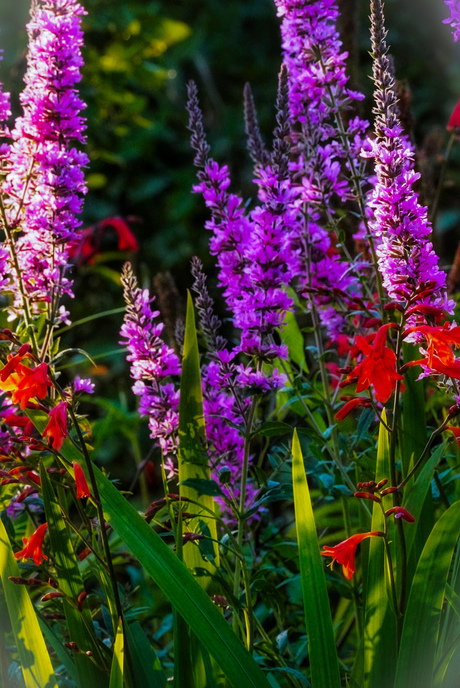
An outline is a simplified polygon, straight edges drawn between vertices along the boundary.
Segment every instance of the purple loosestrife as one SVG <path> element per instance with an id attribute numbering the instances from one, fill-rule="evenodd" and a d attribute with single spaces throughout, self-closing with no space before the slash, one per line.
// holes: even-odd
<path id="1" fill-rule="evenodd" d="M 261 373 L 260 366 L 263 361 L 286 355 L 285 347 L 276 344 L 273 337 L 275 330 L 283 325 L 285 312 L 292 307 L 292 302 L 283 289 L 293 276 L 291 237 L 293 219 L 298 213 L 297 193 L 291 189 L 289 179 L 282 179 L 281 160 L 257 169 L 258 196 L 261 203 L 246 215 L 242 199 L 228 191 L 230 180 L 228 167 L 219 165 L 206 157 L 209 149 L 204 136 L 195 84 L 190 84 L 189 91 L 190 129 L 192 133 L 192 145 L 196 151 L 195 164 L 202 169 L 197 173 L 200 181 L 193 191 L 202 193 L 207 207 L 211 209 L 212 219 L 205 224 L 213 235 L 210 242 L 211 253 L 217 256 L 220 283 L 228 306 L 233 315 L 235 327 L 241 329 L 241 343 L 238 350 L 254 358 L 257 363 L 257 371 L 250 372 L 243 367 L 238 368 L 243 384 L 249 384 L 254 391 L 267 391 L 283 384 L 282 376 L 275 375 L 268 377 Z"/>
<path id="2" fill-rule="evenodd" d="M 135 381 L 132 390 L 140 398 L 139 411 L 141 416 L 148 418 L 151 438 L 157 441 L 161 448 L 166 465 L 171 476 L 173 470 L 173 460 L 177 452 L 177 443 L 179 392 L 175 390 L 174 383 L 164 381 L 171 376 L 180 374 L 180 362 L 175 352 L 164 343 L 160 337 L 164 324 L 155 321 L 159 315 L 159 311 L 153 311 L 150 305 L 155 298 L 150 296 L 148 290 L 139 289 L 130 264 L 126 263 L 123 269 L 121 278 L 124 289 L 124 296 L 126 304 L 126 313 L 120 334 L 122 338 L 120 343 L 127 346 L 129 354 L 126 359 L 131 362 L 131 376 Z"/>
<path id="3" fill-rule="evenodd" d="M 208 291 L 201 262 L 195 257 L 192 261 L 193 288 L 197 295 L 195 300 L 201 332 L 204 336 L 210 362 L 202 366 L 203 399 L 209 460 L 213 479 L 221 483 L 222 474 L 227 476 L 222 488 L 228 499 L 239 502 L 244 450 L 244 438 L 237 425 L 244 429 L 250 405 L 250 397 L 242 398 L 240 387 L 235 386 L 236 368 L 233 362 L 233 355 L 226 350 L 227 342 L 218 332 L 221 322 L 214 313 L 214 305 Z M 223 510 L 222 516 L 228 523 L 235 523 L 235 518 L 225 500 L 217 498 Z M 246 487 L 246 509 L 250 508 L 255 490 L 250 482 Z"/>
<path id="4" fill-rule="evenodd" d="M 11 115 L 10 100 L 10 94 L 2 90 L 3 85 L 0 81 L 0 140 L 9 135 L 9 131 L 7 125 L 7 121 Z M 8 251 L 0 245 L 0 294 L 6 291 L 10 284 L 8 257 Z M 0 141 L 0 167 L 2 174 L 5 167 L 5 160 L 8 156 L 10 147 L 7 143 Z M 0 51 L 0 62 L 2 58 L 2 51 Z"/>
<path id="5" fill-rule="evenodd" d="M 438 259 L 428 238 L 431 228 L 427 215 L 427 209 L 419 204 L 418 197 L 413 187 L 420 175 L 415 172 L 413 150 L 403 133 L 398 114 L 394 77 L 387 52 L 386 37 L 381 0 L 371 0 L 371 28 L 373 59 L 373 77 L 375 85 L 375 139 L 369 140 L 363 149 L 363 156 L 374 158 L 377 181 L 371 197 L 371 205 L 374 211 L 374 217 L 370 224 L 373 232 L 381 240 L 377 250 L 379 268 L 383 278 L 383 284 L 391 299 L 404 300 L 412 298 L 418 293 L 425 293 L 423 303 L 450 310 L 452 303 L 447 300 L 445 289 L 446 276 L 438 267 Z"/>
<path id="6" fill-rule="evenodd" d="M 356 276 L 361 277 L 363 265 L 358 262 L 350 267 L 349 261 L 343 261 L 324 225 L 334 226 L 335 205 L 337 201 L 356 200 L 363 190 L 363 178 L 358 156 L 368 123 L 357 117 L 351 118 L 346 125 L 342 116 L 352 103 L 362 99 L 362 95 L 347 88 L 348 78 L 345 71 L 347 53 L 342 51 L 336 24 L 338 13 L 335 0 L 275 0 L 278 16 L 282 18 L 281 26 L 283 58 L 289 72 L 289 94 L 294 160 L 291 164 L 291 172 L 304 205 L 305 224 L 303 253 L 308 264 L 304 267 L 301 282 L 313 292 L 321 319 L 331 337 L 336 338 L 345 328 L 344 317 L 331 305 L 338 300 L 331 290 L 337 288 L 344 292 L 358 293 Z M 364 217 L 364 206 L 360 205 L 360 212 Z"/>
<path id="7" fill-rule="evenodd" d="M 32 303 L 45 302 L 49 304 L 49 315 L 56 321 L 66 320 L 66 311 L 58 304 L 64 294 L 72 295 L 71 282 L 67 276 L 69 247 L 75 238 L 75 231 L 81 223 L 76 216 L 81 210 L 82 196 L 86 191 L 82 169 L 88 162 L 87 156 L 72 146 L 74 141 L 84 143 L 84 119 L 79 115 L 84 106 L 77 93 L 76 84 L 80 81 L 82 34 L 80 23 L 84 10 L 76 0 L 37 0 L 28 26 L 29 44 L 24 90 L 20 98 L 24 114 L 17 118 L 12 134 L 13 142 L 8 156 L 7 175 L 3 185 L 3 192 L 7 197 L 7 219 L 12 230 L 23 229 L 16 243 L 16 252 L 25 294 Z M 17 299 L 15 306 L 21 307 Z"/>
<path id="8" fill-rule="evenodd" d="M 460 38 L 460 0 L 444 0 L 447 7 L 449 8 L 451 16 L 443 21 L 443 23 L 447 23 L 451 25 L 451 28 L 453 33 L 454 41 L 458 41 Z"/>

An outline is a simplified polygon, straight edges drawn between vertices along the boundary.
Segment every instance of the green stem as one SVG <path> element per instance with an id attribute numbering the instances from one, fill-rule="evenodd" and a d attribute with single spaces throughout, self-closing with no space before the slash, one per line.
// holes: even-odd
<path id="1" fill-rule="evenodd" d="M 429 218 L 434 228 L 435 226 L 439 207 L 439 203 L 444 183 L 448 165 L 454 142 L 455 142 L 456 136 L 454 132 L 450 136 L 445 154 L 443 158 L 439 179 Z"/>
<path id="2" fill-rule="evenodd" d="M 237 542 L 238 549 L 242 554 L 242 549 L 244 534 L 246 528 L 245 507 L 247 482 L 249 461 L 250 443 L 253 422 L 255 415 L 256 403 L 254 398 L 249 411 L 245 434 L 243 461 L 241 482 L 240 489 L 240 495 L 238 519 Z M 241 571 L 240 561 L 238 558 L 235 563 L 234 594 L 235 598 L 239 598 Z M 236 633 L 238 627 L 238 623 L 235 618 L 235 612 L 233 618 L 233 629 Z"/>

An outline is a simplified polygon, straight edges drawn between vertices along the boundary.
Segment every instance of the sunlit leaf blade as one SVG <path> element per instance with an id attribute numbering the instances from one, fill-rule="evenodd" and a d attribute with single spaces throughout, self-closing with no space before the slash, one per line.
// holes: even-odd
<path id="1" fill-rule="evenodd" d="M 454 550 L 460 531 L 460 502 L 456 502 L 444 513 L 434 526 L 421 555 L 412 584 L 405 614 L 396 673 L 395 688 L 430 687 L 432 683 L 435 657 L 441 614 L 449 571 Z"/>
<path id="2" fill-rule="evenodd" d="M 198 514 L 197 518 L 187 522 L 187 531 L 201 532 L 200 522 L 205 519 L 212 538 L 217 539 L 216 522 L 208 516 L 214 512 L 214 502 L 211 495 L 201 493 L 195 489 L 189 481 L 210 481 L 210 472 L 206 447 L 206 436 L 199 356 L 193 304 L 190 294 L 188 292 L 186 322 L 182 364 L 179 412 L 179 443 L 178 452 L 179 486 L 180 495 L 199 503 L 203 508 L 193 506 L 193 512 Z M 190 542 L 183 547 L 183 561 L 190 570 L 202 569 L 214 574 L 216 565 L 203 559 L 196 544 Z M 205 590 L 210 586 L 211 576 L 201 576 L 196 579 Z M 214 544 L 214 556 L 218 556 L 217 548 Z"/>
<path id="3" fill-rule="evenodd" d="M 306 628 L 308 636 L 308 641 L 312 688 L 339 688 L 341 684 L 340 675 L 323 563 L 320 551 L 312 506 L 306 477 L 302 453 L 296 430 L 294 432 L 292 449 L 293 461 L 293 485 L 296 529 L 298 543 Z"/>
<path id="4" fill-rule="evenodd" d="M 62 516 L 61 509 L 43 463 L 40 469 L 40 474 L 46 518 L 49 526 L 49 535 L 58 585 L 64 594 L 63 607 L 69 632 L 70 640 L 76 643 L 81 652 L 75 653 L 74 658 L 79 684 L 83 688 L 89 685 L 93 685 L 101 688 L 108 685 L 108 676 L 101 668 L 105 665 L 105 661 L 94 633 L 92 620 L 89 610 L 85 604 L 81 612 L 76 608 L 77 597 L 85 590 L 70 536 L 70 532 Z M 92 652 L 93 657 L 98 666 L 84 653 L 88 651 Z"/>
<path id="5" fill-rule="evenodd" d="M 365 609 L 364 640 L 364 688 L 387 688 L 392 685 L 396 660 L 397 642 L 396 618 L 389 605 L 387 592 L 385 588 L 385 568 L 386 564 L 384 548 L 382 538 L 369 538 L 369 555 L 367 571 Z M 375 482 L 390 476 L 389 452 L 389 434 L 382 422 L 379 431 Z M 371 531 L 383 531 L 383 516 L 380 507 L 377 503 L 373 503 L 373 509 Z M 384 409 L 382 415 L 383 421 L 387 421 Z"/>
<path id="6" fill-rule="evenodd" d="M 4 593 L 26 688 L 57 688 L 57 683 L 49 655 L 27 587 L 22 585 L 16 585 L 10 581 L 8 577 L 20 577 L 21 573 L 17 564 L 3 523 L 0 518 L 0 578 Z"/>
<path id="7" fill-rule="evenodd" d="M 123 688 L 124 664 L 124 640 L 122 619 L 120 617 L 116 633 L 111 669 L 110 676 L 109 688 Z"/>
<path id="8" fill-rule="evenodd" d="M 234 688 L 268 688 L 269 684 L 260 668 L 238 639 L 220 613 L 212 603 L 205 592 L 165 543 L 99 470 L 94 467 L 106 518 L 116 532 L 127 545 L 134 555 L 164 593 L 205 647 L 215 659 Z"/>
<path id="9" fill-rule="evenodd" d="M 216 521 L 211 517 L 214 512 L 214 501 L 209 491 L 202 491 L 194 487 L 193 482 L 209 485 L 211 479 L 206 446 L 206 435 L 198 344 L 193 303 L 190 293 L 188 293 L 182 364 L 179 412 L 178 452 L 179 492 L 181 496 L 196 502 L 201 506 L 193 505 L 193 512 L 197 514 L 196 518 L 187 521 L 186 531 L 206 534 L 216 541 L 217 537 Z M 184 688 L 206 688 L 207 680 L 199 644 L 190 635 L 182 619 L 176 616 L 175 623 L 175 681 Z M 210 550 L 214 555 L 214 561 L 203 558 L 199 549 L 194 542 L 188 542 L 182 549 L 182 561 L 195 574 L 199 571 L 201 575 L 196 576 L 197 581 L 206 591 L 211 589 L 218 559 L 218 548 L 214 541 L 210 546 Z M 202 533 L 204 523 L 206 533 Z M 192 661 L 192 672 L 189 667 Z"/>

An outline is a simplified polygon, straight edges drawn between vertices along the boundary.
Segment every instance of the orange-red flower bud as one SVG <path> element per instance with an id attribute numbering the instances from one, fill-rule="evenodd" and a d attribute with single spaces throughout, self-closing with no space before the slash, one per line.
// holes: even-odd
<path id="1" fill-rule="evenodd" d="M 415 518 L 403 507 L 396 506 L 389 509 L 385 512 L 385 516 L 390 516 L 388 515 L 394 514 L 395 518 L 401 518 L 408 522 L 412 523 L 415 522 Z"/>
<path id="2" fill-rule="evenodd" d="M 380 498 L 376 495 L 368 492 L 363 492 L 359 491 L 354 493 L 354 496 L 361 499 L 366 499 L 371 500 L 376 502 L 380 502 Z"/>
<path id="3" fill-rule="evenodd" d="M 381 491 L 381 496 L 385 496 L 392 493 L 397 492 L 398 488 L 396 487 L 389 487 Z"/>

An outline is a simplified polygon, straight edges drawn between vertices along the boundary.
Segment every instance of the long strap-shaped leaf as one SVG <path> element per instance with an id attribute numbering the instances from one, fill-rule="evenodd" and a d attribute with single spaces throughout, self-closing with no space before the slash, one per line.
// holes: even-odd
<path id="1" fill-rule="evenodd" d="M 0 577 L 4 592 L 26 688 L 57 688 L 57 683 L 50 659 L 27 588 L 22 585 L 16 585 L 7 579 L 11 576 L 20 577 L 20 571 L 16 562 L 4 525 L 0 518 Z"/>
<path id="2" fill-rule="evenodd" d="M 455 502 L 442 516 L 435 525 L 428 539 L 420 557 L 412 584 L 404 620 L 396 673 L 395 688 L 431 688 L 434 668 L 435 655 L 441 615 L 448 575 L 454 550 L 460 531 L 460 502 Z"/>
<path id="3" fill-rule="evenodd" d="M 216 521 L 208 517 L 214 510 L 214 502 L 212 496 L 201 494 L 195 489 L 183 483 L 192 479 L 210 480 L 210 472 L 206 447 L 206 436 L 198 345 L 193 304 L 190 293 L 188 293 L 186 322 L 183 353 L 179 413 L 179 445 L 178 449 L 179 487 L 181 496 L 194 500 L 206 508 L 193 507 L 192 511 L 200 516 L 187 523 L 187 530 L 200 531 L 200 520 L 205 520 L 212 538 L 217 539 Z M 183 547 L 183 560 L 187 567 L 192 570 L 199 568 L 215 574 L 215 565 L 203 559 L 197 546 L 191 543 Z M 197 579 L 204 589 L 208 589 L 212 577 L 208 575 Z M 218 557 L 217 547 L 214 543 L 214 557 Z"/>
<path id="4" fill-rule="evenodd" d="M 128 546 L 134 555 L 181 615 L 204 646 L 213 656 L 234 688 L 269 688 L 268 681 L 254 660 L 241 643 L 207 595 L 184 566 L 164 542 L 101 472 L 94 467 L 106 518 L 115 531 Z"/>
<path id="5" fill-rule="evenodd" d="M 124 666 L 124 640 L 122 619 L 120 618 L 116 634 L 111 668 L 109 688 L 123 688 Z"/>
<path id="6" fill-rule="evenodd" d="M 293 457 L 293 486 L 296 528 L 298 543 L 306 628 L 308 635 L 308 641 L 312 688 L 339 688 L 341 684 L 340 675 L 323 563 L 320 552 L 315 522 L 300 444 L 296 430 L 294 431 L 292 451 Z"/>
<path id="7" fill-rule="evenodd" d="M 388 597 L 385 587 L 385 569 L 386 565 L 384 547 L 381 538 L 369 538 L 369 556 L 367 572 L 365 609 L 364 644 L 364 660 L 365 688 L 389 688 L 393 682 L 396 659 L 397 645 L 397 634 L 395 617 L 388 603 Z M 381 422 L 379 432 L 375 481 L 377 482 L 384 478 L 388 478 L 390 474 L 389 455 L 389 433 Z M 383 531 L 383 517 L 380 506 L 374 502 L 373 509 L 371 531 Z M 381 418 L 386 421 L 385 409 Z"/>

